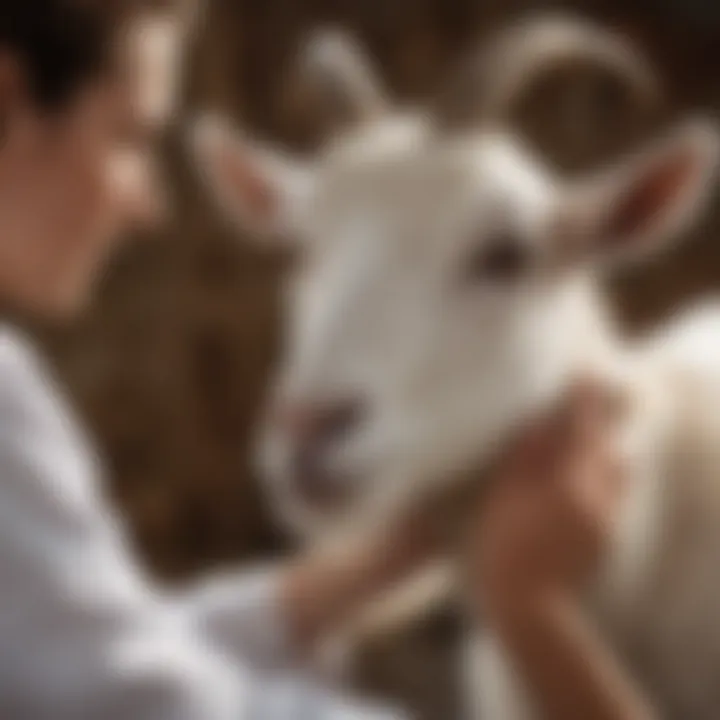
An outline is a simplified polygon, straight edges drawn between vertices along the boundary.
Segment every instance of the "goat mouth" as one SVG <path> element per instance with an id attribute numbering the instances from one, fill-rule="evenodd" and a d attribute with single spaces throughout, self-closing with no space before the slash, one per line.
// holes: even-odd
<path id="1" fill-rule="evenodd" d="M 293 491 L 299 501 L 314 511 L 326 513 L 332 511 L 338 511 L 351 502 L 353 497 L 351 476 L 347 473 L 335 472 L 322 464 L 309 459 L 299 459 L 296 469 L 292 473 L 290 480 Z"/>

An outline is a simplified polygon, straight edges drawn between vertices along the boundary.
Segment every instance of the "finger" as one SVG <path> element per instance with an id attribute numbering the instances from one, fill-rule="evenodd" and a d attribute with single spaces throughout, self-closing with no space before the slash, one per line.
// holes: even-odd
<path id="1" fill-rule="evenodd" d="M 621 502 L 627 491 L 629 474 L 625 458 L 621 457 L 617 450 L 611 443 L 607 443 L 599 462 L 600 464 L 599 471 L 602 475 L 603 480 L 601 487 L 607 506 L 611 508 L 615 507 Z"/>
<path id="2" fill-rule="evenodd" d="M 499 464 L 500 472 L 504 475 L 524 476 L 536 469 L 542 464 L 541 459 L 544 449 L 547 432 L 545 425 L 541 420 L 535 419 L 520 429 L 502 457 Z"/>
<path id="3" fill-rule="evenodd" d="M 593 451 L 593 447 L 602 443 L 611 423 L 611 409 L 616 403 L 616 391 L 607 384 L 588 376 L 578 379 L 552 411 L 545 416 L 530 423 L 520 432 L 503 459 L 501 466 L 505 473 L 531 478 L 558 474 L 561 467 L 569 462 L 574 462 L 576 456 Z"/>
<path id="4" fill-rule="evenodd" d="M 605 443 L 583 457 L 573 466 L 568 467 L 563 476 L 568 496 L 581 504 L 584 513 L 589 516 L 595 516 L 602 523 L 608 523 L 615 515 L 627 488 L 627 475 L 624 462 L 609 444 Z"/>
<path id="5" fill-rule="evenodd" d="M 582 420 L 587 410 L 589 389 L 583 384 L 574 383 L 550 412 L 545 420 L 546 441 L 554 454 L 564 453 L 573 445 L 577 438 L 578 422 Z"/>
<path id="6" fill-rule="evenodd" d="M 616 381 L 605 380 L 587 374 L 578 378 L 570 391 L 570 402 L 576 403 L 581 412 L 585 412 L 606 423 L 613 424 L 621 419 L 628 407 L 629 401 L 628 389 Z"/>
<path id="7" fill-rule="evenodd" d="M 579 434 L 578 429 L 578 408 L 576 402 L 565 396 L 559 404 L 540 422 L 537 437 L 537 448 L 534 460 L 538 467 L 543 467 L 545 474 L 555 478 L 558 474 L 559 469 L 577 454 Z"/>
<path id="8" fill-rule="evenodd" d="M 615 409 L 618 403 L 618 390 L 607 383 L 603 383 L 591 378 L 581 378 L 572 387 L 564 399 L 556 419 L 555 428 L 558 442 L 563 452 L 584 452 L 588 447 L 598 443 L 615 422 Z"/>

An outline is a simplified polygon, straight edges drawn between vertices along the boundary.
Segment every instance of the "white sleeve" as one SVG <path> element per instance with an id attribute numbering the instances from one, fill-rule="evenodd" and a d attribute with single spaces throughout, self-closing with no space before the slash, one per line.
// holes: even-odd
<path id="1" fill-rule="evenodd" d="M 176 606 L 189 624 L 228 654 L 268 671 L 276 671 L 301 666 L 303 658 L 294 646 L 286 626 L 286 619 L 279 605 L 281 574 L 279 569 L 268 566 L 237 573 L 228 573 L 211 577 L 176 599 Z"/>
<path id="2" fill-rule="evenodd" d="M 171 606 L 135 565 L 111 516 L 93 490 L 95 468 L 72 421 L 32 357 L 0 333 L 0 649 L 0 717 L 9 720 L 292 720 L 379 720 L 394 717 L 383 710 L 356 705 L 304 680 L 300 675 L 282 677 L 256 673 Z"/>

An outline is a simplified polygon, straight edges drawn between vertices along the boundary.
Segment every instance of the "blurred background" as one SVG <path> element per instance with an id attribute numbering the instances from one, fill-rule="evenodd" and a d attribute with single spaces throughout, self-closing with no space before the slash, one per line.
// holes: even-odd
<path id="1" fill-rule="evenodd" d="M 162 237 L 142 238 L 114 261 L 94 310 L 74 327 L 60 330 L 34 329 L 55 359 L 87 424 L 96 436 L 110 466 L 107 491 L 127 518 L 134 541 L 152 573 L 169 583 L 189 579 L 206 570 L 273 555 L 284 547 L 263 503 L 251 462 L 253 430 L 278 348 L 281 327 L 279 290 L 291 257 L 253 247 L 221 223 L 183 155 L 180 126 L 166 138 L 167 169 L 176 197 L 177 213 Z M 186 118 L 204 107 L 222 110 L 257 135 L 307 151 L 323 139 L 311 109 L 297 101 L 287 83 L 288 68 L 306 32 L 320 25 L 343 25 L 366 44 L 397 99 L 412 102 L 431 97 L 463 54 L 495 28 L 531 9 L 557 7 L 548 3 L 513 0 L 206 0 L 207 6 L 187 67 Z M 713 0 L 580 0 L 562 4 L 624 30 L 650 55 L 666 86 L 666 106 L 653 114 L 636 107 L 616 89 L 579 67 L 563 68 L 517 110 L 516 122 L 548 160 L 568 174 L 592 169 L 656 131 L 672 117 L 697 108 L 720 112 L 720 3 Z M 620 318 L 636 333 L 680 303 L 720 288 L 720 211 L 716 211 L 689 242 L 650 265 L 619 278 L 611 290 Z M 374 649 L 363 681 L 371 687 L 409 700 L 426 718 L 454 717 L 452 648 L 456 625 L 449 615 L 429 624 L 411 638 L 387 639 L 387 647 Z"/>

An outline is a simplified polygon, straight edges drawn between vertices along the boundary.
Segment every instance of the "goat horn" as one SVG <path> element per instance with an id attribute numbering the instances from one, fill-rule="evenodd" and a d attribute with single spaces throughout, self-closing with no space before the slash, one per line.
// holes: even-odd
<path id="1" fill-rule="evenodd" d="M 451 127 L 481 121 L 504 119 L 536 82 L 552 69 L 580 62 L 595 65 L 625 82 L 642 103 L 650 107 L 659 102 L 660 90 L 658 81 L 645 58 L 621 35 L 587 21 L 565 16 L 540 16 L 514 25 L 503 32 L 462 68 L 457 79 L 441 97 L 435 110 L 439 124 Z"/>
<path id="2" fill-rule="evenodd" d="M 341 30 L 319 30 L 310 37 L 301 59 L 298 77 L 301 92 L 309 94 L 315 107 L 323 114 L 333 130 L 371 120 L 385 113 L 388 104 L 385 93 L 360 45 Z"/>

